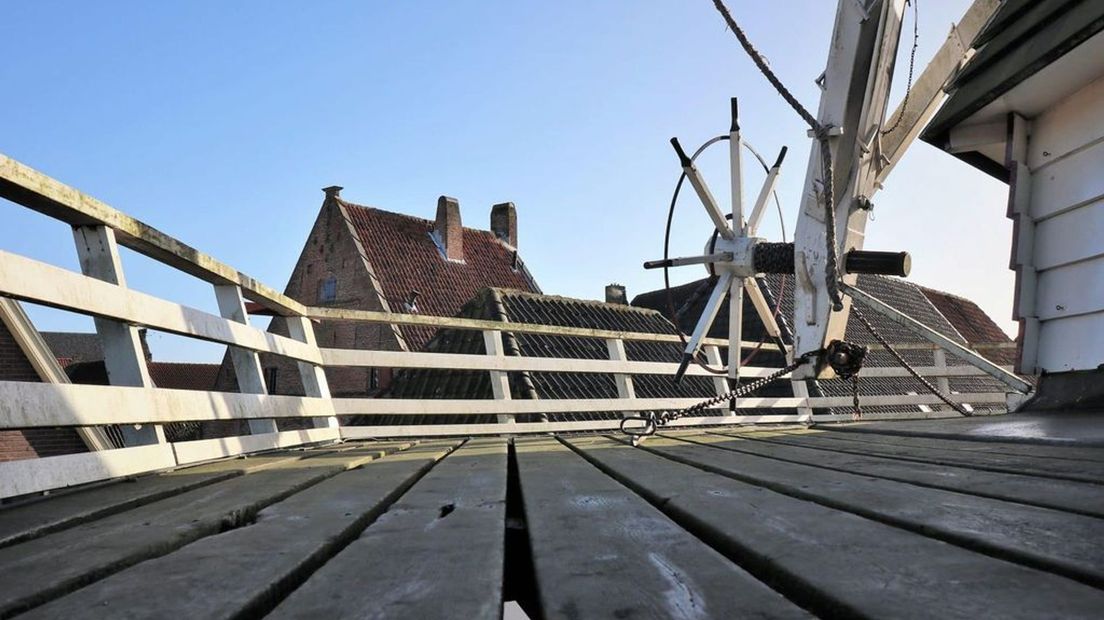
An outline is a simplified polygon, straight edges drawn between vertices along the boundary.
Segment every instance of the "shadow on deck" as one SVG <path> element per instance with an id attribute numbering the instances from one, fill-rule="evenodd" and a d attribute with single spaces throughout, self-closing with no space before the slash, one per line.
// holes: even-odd
<path id="1" fill-rule="evenodd" d="M 1104 416 L 1017 416 L 996 418 L 873 423 L 798 429 L 675 431 L 632 448 L 615 435 L 359 442 L 234 459 L 83 489 L 0 510 L 0 615 L 49 618 L 98 617 L 500 617 L 504 600 L 518 600 L 531 617 L 563 618 L 864 616 L 869 617 L 1098 617 L 1104 607 Z"/>

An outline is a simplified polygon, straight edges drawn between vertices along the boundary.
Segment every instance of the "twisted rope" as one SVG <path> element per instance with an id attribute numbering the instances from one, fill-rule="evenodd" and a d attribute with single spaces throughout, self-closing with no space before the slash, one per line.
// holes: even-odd
<path id="1" fill-rule="evenodd" d="M 839 287 L 840 274 L 838 264 L 834 202 L 834 175 L 829 133 L 832 128 L 821 124 L 797 99 L 785 86 L 768 65 L 761 53 L 757 50 L 737 23 L 722 0 L 713 0 L 714 5 L 756 66 L 782 97 L 809 126 L 820 146 L 823 191 L 819 193 L 822 197 L 825 209 L 826 223 L 826 239 L 827 251 L 825 281 L 833 309 L 838 312 L 843 309 L 842 294 Z"/>

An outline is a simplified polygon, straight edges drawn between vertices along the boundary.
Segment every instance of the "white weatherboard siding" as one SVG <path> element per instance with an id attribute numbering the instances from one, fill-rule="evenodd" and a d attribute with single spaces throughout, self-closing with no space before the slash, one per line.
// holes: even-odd
<path id="1" fill-rule="evenodd" d="M 1038 116 L 1032 123 L 1029 160 L 1032 174 L 1030 212 L 1034 222 L 1033 262 L 1037 272 L 1034 306 L 1040 324 L 1037 336 L 1037 368 L 1048 372 L 1093 369 L 1104 362 L 1104 79 L 1098 79 Z"/>

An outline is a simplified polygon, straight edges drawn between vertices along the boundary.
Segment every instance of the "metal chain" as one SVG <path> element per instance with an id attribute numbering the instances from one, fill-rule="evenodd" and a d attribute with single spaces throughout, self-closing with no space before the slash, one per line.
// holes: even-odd
<path id="1" fill-rule="evenodd" d="M 972 413 L 943 393 L 915 370 L 904 358 L 876 329 L 861 310 L 853 303 L 851 311 L 878 342 L 895 358 L 897 362 L 927 389 L 954 410 L 964 416 L 969 417 L 973 415 Z"/>
<path id="2" fill-rule="evenodd" d="M 918 25 L 919 21 L 918 12 L 918 0 L 905 0 L 913 6 L 914 17 L 913 30 L 914 30 L 912 47 L 910 52 L 909 69 L 906 90 L 905 94 L 899 108 L 902 112 L 891 127 L 882 130 L 880 135 L 886 135 L 896 130 L 900 125 L 904 117 L 904 111 L 906 110 L 913 84 L 915 58 L 918 45 Z"/>
<path id="3" fill-rule="evenodd" d="M 853 419 L 857 420 L 862 418 L 862 411 L 859 396 L 859 375 L 857 373 L 851 377 L 853 405 Z"/>
<path id="4" fill-rule="evenodd" d="M 678 411 L 647 412 L 641 415 L 627 417 L 621 420 L 620 428 L 623 433 L 633 436 L 651 436 L 661 427 L 674 420 L 700 413 L 714 405 L 750 394 L 804 365 L 820 354 L 819 350 L 806 353 L 797 358 L 793 363 L 753 382 L 737 387 L 725 393 Z M 625 426 L 630 422 L 642 422 L 644 426 L 636 427 Z"/>

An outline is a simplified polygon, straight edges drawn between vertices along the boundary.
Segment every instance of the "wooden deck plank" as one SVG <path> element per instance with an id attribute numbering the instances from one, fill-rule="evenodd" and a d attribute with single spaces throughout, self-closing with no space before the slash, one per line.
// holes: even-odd
<path id="1" fill-rule="evenodd" d="M 733 437 L 700 432 L 694 433 L 663 434 L 687 441 L 710 444 L 729 450 L 791 462 L 971 494 L 1104 518 L 1104 489 L 1092 484 L 1007 473 L 1001 473 L 954 466 L 932 466 L 878 456 L 836 452 L 803 446 L 796 446 L 754 441 Z"/>
<path id="2" fill-rule="evenodd" d="M 46 497 L 25 503 L 0 508 L 0 548 L 24 541 L 159 500 L 209 484 L 276 465 L 352 447 L 352 443 L 341 446 L 292 450 L 228 459 L 162 473 L 124 479 Z M 372 446 L 388 451 L 407 448 L 411 442 L 380 442 Z"/>
<path id="3" fill-rule="evenodd" d="M 615 618 L 660 617 L 679 618 L 808 617 L 808 613 L 790 602 L 683 529 L 638 496 L 553 439 L 515 440 L 520 482 L 539 596 L 545 618 Z"/>
<path id="4" fill-rule="evenodd" d="M 507 445 L 504 439 L 471 440 L 435 466 L 354 541 L 321 568 L 272 612 L 271 618 L 395 617 L 408 618 L 501 618 L 502 600 L 507 474 Z"/>
<path id="5" fill-rule="evenodd" d="M 1104 535 L 1104 520 L 1097 518 L 861 475 L 788 462 L 661 437 L 643 443 L 645 449 L 686 464 L 840 510 L 846 511 L 1013 561 L 1070 577 L 1098 587 L 1104 585 L 1104 547 L 1098 543 Z M 1103 489 L 1096 494 L 1098 499 L 1104 499 Z"/>
<path id="6" fill-rule="evenodd" d="M 845 427 L 836 427 L 832 425 L 826 425 L 814 431 L 840 439 L 845 439 L 858 442 L 956 450 L 984 453 L 990 453 L 1033 458 L 1043 458 L 1100 463 L 1104 463 L 1104 448 L 1031 444 L 1020 442 L 1002 442 L 990 440 L 979 441 L 962 438 L 958 439 L 925 437 L 869 432 L 856 432 Z"/>
<path id="7" fill-rule="evenodd" d="M 307 459 L 278 464 L 258 472 L 209 485 L 117 514 L 19 544 L 0 549 L 0 618 L 33 607 L 144 560 L 162 555 L 205 536 L 245 524 L 261 509 L 342 471 L 382 456 L 380 449 L 360 449 L 323 454 Z"/>
<path id="8" fill-rule="evenodd" d="M 604 469 L 659 506 L 668 515 L 786 595 L 819 615 L 910 618 L 978 618 L 1098 617 L 1104 605 L 1104 592 L 1066 578 L 994 558 L 908 531 L 691 467 L 604 437 L 567 440 Z"/>
<path id="9" fill-rule="evenodd" d="M 253 525 L 201 539 L 169 554 L 138 564 L 29 612 L 27 618 L 101 618 L 106 616 L 220 618 L 256 617 L 270 610 L 278 601 L 357 535 L 440 459 L 461 442 L 454 440 L 424 443 L 414 448 L 387 456 L 350 471 L 339 474 L 260 511 Z"/>
<path id="10" fill-rule="evenodd" d="M 969 467 L 983 470 L 1023 474 L 1051 478 L 1096 483 L 1104 483 L 1104 464 L 1062 461 L 996 454 L 881 444 L 860 444 L 856 442 L 827 436 L 827 432 L 815 435 L 780 432 L 733 433 L 717 431 L 721 434 L 786 445 L 798 445 L 858 454 L 877 455 L 923 463 Z"/>
<path id="11" fill-rule="evenodd" d="M 1011 414 L 948 418 L 937 420 L 895 420 L 867 421 L 842 425 L 838 428 L 856 432 L 873 432 L 937 438 L 966 439 L 973 441 L 996 441 L 1004 443 L 1025 443 L 1031 445 L 1052 445 L 1062 447 L 1104 447 L 1104 421 L 1099 417 L 1088 412 L 1067 411 L 1019 412 Z"/>

